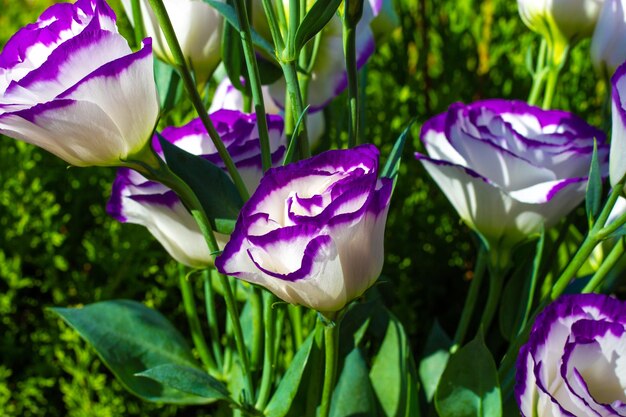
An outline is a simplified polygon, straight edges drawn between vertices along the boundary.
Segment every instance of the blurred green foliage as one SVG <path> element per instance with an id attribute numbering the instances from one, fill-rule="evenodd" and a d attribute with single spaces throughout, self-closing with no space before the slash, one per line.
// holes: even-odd
<path id="1" fill-rule="evenodd" d="M 67 168 L 64 162 L 34 147 L 6 138 L 0 138 L 0 367 L 0 416 L 165 416 L 200 415 L 200 411 L 144 403 L 126 393 L 77 334 L 44 310 L 50 306 L 70 306 L 114 298 L 131 298 L 157 308 L 188 333 L 180 308 L 174 265 L 150 235 L 140 226 L 118 224 L 106 215 L 104 208 L 115 173 L 110 169 Z M 415 354 L 419 354 L 435 316 L 452 333 L 462 305 L 475 256 L 473 240 L 446 200 L 411 154 L 420 148 L 418 137 L 420 123 L 446 108 L 451 102 L 497 97 L 526 99 L 531 81 L 525 66 L 527 50 L 536 51 L 539 39 L 525 28 L 518 16 L 516 2 L 504 0 L 396 0 L 395 5 L 401 19 L 401 27 L 388 35 L 366 67 L 365 112 L 365 139 L 379 145 L 384 159 L 396 138 L 413 117 L 417 117 L 411 143 L 407 143 L 399 181 L 388 219 L 384 276 L 378 287 L 390 306 L 406 326 Z M 554 106 L 574 111 L 596 125 L 602 124 L 602 108 L 606 87 L 596 79 L 588 59 L 588 41 L 577 46 L 562 78 Z M 42 0 L 0 1 L 0 46 L 20 27 L 33 20 L 52 2 Z M 341 139 L 337 133 L 342 126 L 345 101 L 337 100 L 326 114 L 330 118 L 326 146 Z"/>

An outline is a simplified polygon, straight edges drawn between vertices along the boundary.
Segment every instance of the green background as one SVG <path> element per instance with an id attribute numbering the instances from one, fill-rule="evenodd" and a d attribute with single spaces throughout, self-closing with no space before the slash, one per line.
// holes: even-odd
<path id="1" fill-rule="evenodd" d="M 76 334 L 45 308 L 53 306 L 74 306 L 114 298 L 129 298 L 159 309 L 187 335 L 187 324 L 181 309 L 175 265 L 147 231 L 138 225 L 121 225 L 107 216 L 104 209 L 115 173 L 113 169 L 93 168 L 69 168 L 63 161 L 32 146 L 0 136 L 0 416 L 202 416 L 202 410 L 144 403 L 124 391 L 95 355 Z M 427 118 L 446 109 L 451 102 L 497 97 L 526 99 L 531 84 L 525 65 L 527 50 L 538 46 L 538 38 L 527 30 L 518 17 L 516 2 L 508 0 L 395 0 L 402 27 L 388 34 L 367 66 L 365 137 L 380 147 L 383 157 L 388 154 L 395 139 L 413 117 L 418 119 L 406 148 L 398 186 L 391 205 L 386 236 L 386 263 L 378 289 L 406 327 L 417 357 L 435 317 L 449 333 L 454 331 L 475 258 L 474 245 L 467 228 L 461 224 L 445 198 L 411 156 L 419 147 L 419 125 Z M 554 107 L 571 110 L 599 126 L 606 86 L 595 77 L 588 56 L 589 41 L 578 44 L 560 82 Z M 34 20 L 51 1 L 35 0 L 0 0 L 0 46 L 23 25 Z M 341 139 L 335 132 L 344 128 L 345 97 L 341 97 L 327 113 L 329 119 L 325 147 Z"/>

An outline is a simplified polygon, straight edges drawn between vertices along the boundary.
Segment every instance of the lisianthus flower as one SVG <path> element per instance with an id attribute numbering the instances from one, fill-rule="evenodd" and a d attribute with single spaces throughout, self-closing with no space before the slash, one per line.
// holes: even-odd
<path id="1" fill-rule="evenodd" d="M 353 149 L 327 151 L 314 157 L 268 171 L 255 192 L 242 209 L 230 241 L 216 261 L 216 266 L 221 272 L 267 288 L 284 301 L 305 306 L 327 314 L 341 310 L 347 303 L 359 296 L 376 281 L 381 271 L 383 262 L 383 236 L 393 181 L 386 178 L 378 179 L 378 151 L 373 145 L 364 145 Z"/>
<path id="2" fill-rule="evenodd" d="M 623 63 L 626 59 L 626 21 L 625 4 L 624 0 L 605 0 L 595 29 L 593 35 L 590 50 L 592 62 L 597 71 L 603 75 L 610 76 L 616 71 L 617 67 Z"/>
<path id="3" fill-rule="evenodd" d="M 107 166 L 121 165 L 123 161 L 140 152 L 148 143 L 158 116 L 159 106 L 153 74 L 151 40 L 146 38 L 140 51 L 133 53 L 125 39 L 117 32 L 114 13 L 103 0 L 79 0 L 74 4 L 64 3 L 56 4 L 47 9 L 36 22 L 21 29 L 8 42 L 0 55 L 0 133 L 42 147 L 73 165 L 82 166 L 98 165 Z"/>
<path id="4" fill-rule="evenodd" d="M 159 183 L 148 180 L 137 172 L 122 167 L 119 171 L 113 186 L 112 194 L 107 206 L 107 212 L 119 221 L 144 225 L 174 259 L 187 266 L 198 268 L 213 265 L 213 258 L 208 249 L 198 225 L 175 193 L 167 187 Z M 254 192 L 263 174 L 260 152 L 260 144 L 255 115 L 229 110 L 219 110 L 210 115 L 213 122 L 243 179 L 249 192 Z M 175 145 L 191 153 L 201 156 L 226 170 L 213 144 L 200 120 L 196 119 L 181 127 L 170 127 L 163 130 L 162 136 Z M 276 164 L 282 160 L 286 147 L 286 140 L 283 133 L 283 120 L 278 116 L 270 116 L 268 122 L 272 160 Z M 228 240 L 228 236 L 216 233 L 216 238 L 221 248 Z M 153 147 L 160 155 L 161 147 L 156 136 L 153 140 Z"/>
<path id="5" fill-rule="evenodd" d="M 518 356 L 515 395 L 523 417 L 582 416 L 626 416 L 626 303 L 601 294 L 564 295 L 547 307 L 536 319 L 528 341 L 521 349 Z"/>
<path id="6" fill-rule="evenodd" d="M 578 205 L 584 198 L 595 138 L 598 146 L 598 157 L 604 172 L 608 153 L 604 134 L 571 113 L 553 110 L 543 110 L 518 101 L 486 100 L 468 104 L 453 104 L 448 111 L 432 118 L 423 125 L 420 137 L 429 156 L 418 153 L 415 155 L 448 198 L 463 220 L 483 237 L 491 248 L 509 249 L 542 229 L 553 225 Z"/>

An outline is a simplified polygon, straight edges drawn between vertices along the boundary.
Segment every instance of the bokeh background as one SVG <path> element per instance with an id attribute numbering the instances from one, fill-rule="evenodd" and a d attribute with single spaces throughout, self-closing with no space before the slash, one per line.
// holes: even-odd
<path id="1" fill-rule="evenodd" d="M 115 174 L 114 169 L 92 168 L 68 168 L 64 162 L 34 147 L 0 136 L 0 416 L 71 416 L 205 416 L 204 410 L 144 403 L 124 391 L 88 345 L 45 308 L 53 306 L 74 306 L 114 298 L 129 298 L 159 309 L 188 335 L 177 284 L 176 266 L 143 227 L 119 224 L 106 215 L 105 206 Z M 528 31 L 519 18 L 515 0 L 393 0 L 402 26 L 387 35 L 364 70 L 366 103 L 365 138 L 381 147 L 383 157 L 412 118 L 418 118 L 406 147 L 401 173 L 390 211 L 386 237 L 386 262 L 378 290 L 407 328 L 415 356 L 419 356 L 435 318 L 452 334 L 459 315 L 475 258 L 475 246 L 467 228 L 462 225 L 448 203 L 411 154 L 419 148 L 418 134 L 421 123 L 453 102 L 495 97 L 526 99 L 531 80 L 526 67 L 527 54 L 537 49 L 539 38 Z M 601 111 L 607 86 L 595 76 L 589 58 L 587 40 L 576 47 L 562 77 L 554 107 L 570 110 L 599 126 L 602 122 Z M 40 0 L 0 0 L 0 47 L 20 27 L 34 20 L 52 1 Z M 340 97 L 326 112 L 328 129 L 321 148 L 341 142 L 342 138 L 336 133 L 345 127 L 345 97 Z M 119 0 L 110 3 L 120 16 Z"/>

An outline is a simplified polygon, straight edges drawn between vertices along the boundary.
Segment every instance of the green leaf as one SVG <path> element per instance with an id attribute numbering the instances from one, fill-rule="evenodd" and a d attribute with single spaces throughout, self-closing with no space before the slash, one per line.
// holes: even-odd
<path id="1" fill-rule="evenodd" d="M 332 396 L 330 415 L 332 417 L 346 417 L 351 416 L 355 417 L 376 416 L 376 403 L 373 391 L 370 383 L 369 374 L 366 361 L 360 349 L 356 347 L 345 359 L 344 366 Z"/>
<path id="2" fill-rule="evenodd" d="M 375 393 L 386 417 L 396 417 L 407 416 L 418 417 L 420 413 L 418 395 L 418 378 L 407 337 L 403 325 L 390 313 L 390 319 L 386 334 L 379 350 L 373 361 L 370 373 L 370 380 Z"/>
<path id="3" fill-rule="evenodd" d="M 217 0 L 202 0 L 206 3 L 210 5 L 223 16 L 228 23 L 230 23 L 237 32 L 241 31 L 238 18 L 234 8 L 230 5 Z M 250 28 L 252 41 L 254 45 L 262 50 L 269 56 L 273 58 L 276 57 L 273 45 L 256 32 L 253 28 Z"/>
<path id="4" fill-rule="evenodd" d="M 94 348 L 101 359 L 127 390 L 143 399 L 150 401 L 179 404 L 206 404 L 212 400 L 188 394 L 135 375 L 148 369 L 167 364 L 175 364 L 191 367 L 196 367 L 191 351 L 184 338 L 172 324 L 158 312 L 147 307 L 140 303 L 129 300 L 112 300 L 92 304 L 79 308 L 52 308 L 65 322 L 77 331 L 82 338 Z"/>
<path id="5" fill-rule="evenodd" d="M 435 396 L 435 406 L 440 417 L 502 417 L 502 404 L 497 370 L 494 359 L 484 343 L 482 333 L 479 333 L 475 339 L 452 355 L 439 383 Z"/>
<path id="6" fill-rule="evenodd" d="M 302 49 L 306 43 L 322 30 L 335 14 L 342 0 L 316 0 L 312 7 L 306 14 L 300 25 L 298 27 L 295 36 L 295 50 L 298 51 Z"/>
<path id="7" fill-rule="evenodd" d="M 189 153 L 174 145 L 158 134 L 159 139 L 167 163 L 171 170 L 183 180 L 195 193 L 203 207 L 209 219 L 214 230 L 223 233 L 229 231 L 218 228 L 230 224 L 218 219 L 236 220 L 243 203 L 239 194 L 231 179 L 223 170 L 212 163 L 198 156 Z"/>
<path id="8" fill-rule="evenodd" d="M 411 120 L 407 126 L 397 139 L 393 147 L 391 152 L 388 157 L 387 161 L 381 173 L 381 177 L 389 178 L 393 179 L 394 183 L 394 189 L 396 183 L 399 170 L 401 163 L 401 158 L 405 143 L 411 127 L 416 120 L 415 118 Z"/>
<path id="9" fill-rule="evenodd" d="M 296 144 L 300 135 L 294 133 L 291 139 L 286 153 L 283 161 L 283 165 L 286 165 L 292 162 L 295 152 L 296 148 Z M 306 116 L 310 105 L 307 105 L 303 111 L 300 115 L 292 132 L 298 132 L 301 124 Z"/>
<path id="10" fill-rule="evenodd" d="M 183 90 L 180 77 L 173 67 L 155 58 L 154 63 L 154 75 L 160 101 L 161 112 L 166 113 L 173 109 L 176 103 L 182 96 Z"/>
<path id="11" fill-rule="evenodd" d="M 283 417 L 289 412 L 291 405 L 298 391 L 310 354 L 313 341 L 315 335 L 313 331 L 308 337 L 298 350 L 284 376 L 281 380 L 275 392 L 264 411 L 264 414 L 269 417 Z"/>
<path id="12" fill-rule="evenodd" d="M 426 399 L 430 403 L 433 398 L 441 377 L 447 365 L 450 355 L 449 351 L 452 345 L 452 341 L 445 332 L 436 319 L 427 339 L 422 358 L 419 364 L 419 373 Z"/>
<path id="13" fill-rule="evenodd" d="M 589 224 L 592 225 L 599 214 L 601 209 L 602 195 L 602 178 L 597 149 L 597 142 L 594 138 L 594 144 L 591 164 L 589 174 L 586 192 L 586 211 Z"/>
<path id="14" fill-rule="evenodd" d="M 225 386 L 219 381 L 200 369 L 186 365 L 172 364 L 163 364 L 136 374 L 138 376 L 145 377 L 158 382 L 164 385 L 186 393 L 213 400 L 225 400 L 233 403 Z"/>
<path id="15" fill-rule="evenodd" d="M 242 75 L 246 79 L 248 78 L 243 55 L 243 51 L 239 34 L 231 25 L 224 25 L 223 29 L 221 45 L 221 54 L 224 67 L 231 83 L 238 91 L 245 91 L 245 87 L 241 80 Z"/>

